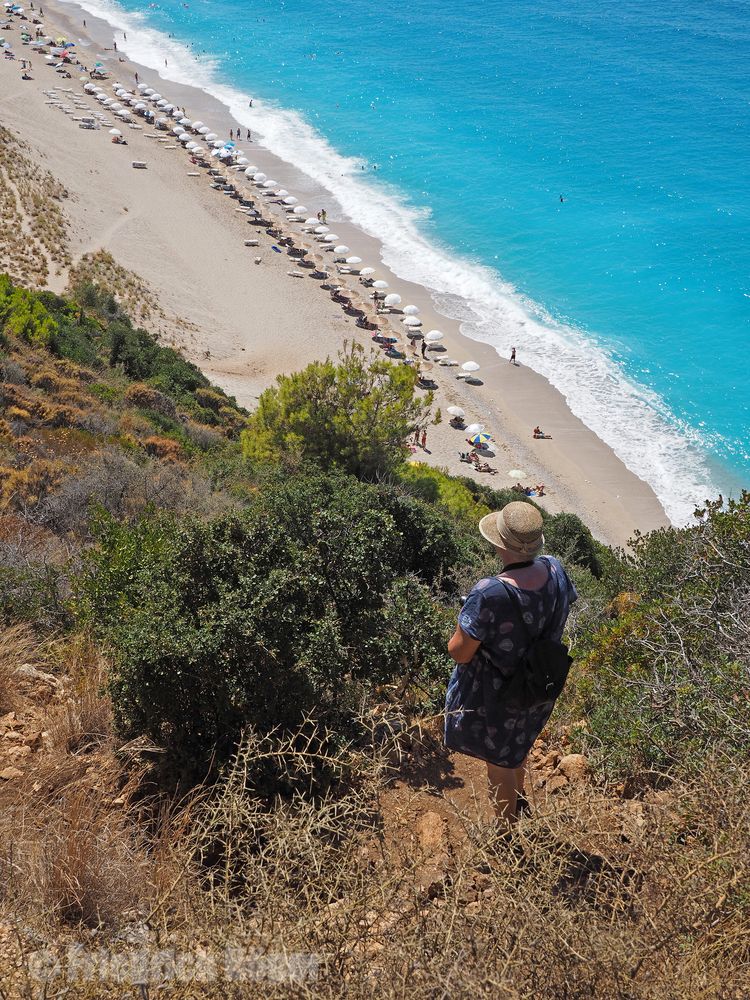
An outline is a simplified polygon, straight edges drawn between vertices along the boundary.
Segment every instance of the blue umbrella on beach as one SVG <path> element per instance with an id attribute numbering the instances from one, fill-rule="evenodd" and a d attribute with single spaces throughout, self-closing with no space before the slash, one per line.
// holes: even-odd
<path id="1" fill-rule="evenodd" d="M 491 437 L 486 433 L 482 432 L 475 435 L 470 438 L 471 443 L 475 446 L 482 447 L 486 445 L 491 441 Z"/>

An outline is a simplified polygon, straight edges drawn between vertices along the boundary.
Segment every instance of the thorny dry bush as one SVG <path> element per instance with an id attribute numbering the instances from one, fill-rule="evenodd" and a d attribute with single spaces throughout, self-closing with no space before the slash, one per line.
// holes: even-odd
<path id="1" fill-rule="evenodd" d="M 46 284 L 50 266 L 56 266 L 59 270 L 69 265 L 70 261 L 67 223 L 60 202 L 68 196 L 66 190 L 49 172 L 38 166 L 28 145 L 7 129 L 0 125 L 0 271 L 6 271 L 13 281 L 41 287 Z"/>
<path id="2" fill-rule="evenodd" d="M 220 786 L 162 814 L 146 840 L 142 803 L 135 802 L 114 815 L 101 807 L 108 791 L 84 795 L 46 776 L 41 814 L 2 830 L 0 917 L 7 938 L 0 945 L 0 996 L 30 998 L 42 948 L 62 959 L 47 995 L 90 999 L 113 995 L 114 982 L 82 981 L 66 950 L 73 940 L 112 954 L 161 956 L 143 975 L 153 998 L 388 997 L 613 998 L 617 1000 L 672 1000 L 745 997 L 750 967 L 750 825 L 742 772 L 725 761 L 714 761 L 701 778 L 640 802 L 621 802 L 586 784 L 542 807 L 508 839 L 467 815 L 451 814 L 450 801 L 426 795 L 427 808 L 446 810 L 453 833 L 436 858 L 420 848 L 410 827 L 392 806 L 387 753 L 343 748 L 337 752 L 307 732 L 306 741 L 249 737 Z M 280 972 L 281 955 L 293 970 L 298 954 L 315 956 L 310 978 L 230 982 L 227 969 Z M 289 794 L 274 798 L 259 795 L 253 786 L 269 764 L 289 777 Z M 330 790 L 312 802 L 299 791 L 320 766 L 332 773 Z M 96 935 L 61 931 L 65 922 L 100 926 Z M 172 949 L 184 958 L 177 980 Z M 338 788 L 336 773 L 348 779 Z"/>

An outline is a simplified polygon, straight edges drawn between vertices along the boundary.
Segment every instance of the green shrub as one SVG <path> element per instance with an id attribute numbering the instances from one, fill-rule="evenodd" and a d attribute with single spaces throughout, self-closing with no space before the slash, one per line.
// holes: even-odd
<path id="1" fill-rule="evenodd" d="M 325 469 L 340 468 L 363 479 L 373 480 L 392 472 L 403 462 L 407 453 L 406 440 L 418 424 L 426 422 L 431 402 L 429 395 L 424 403 L 414 397 L 416 374 L 409 366 L 391 364 L 383 359 L 365 354 L 361 346 L 354 344 L 340 355 L 338 365 L 330 360 L 310 364 L 303 371 L 278 377 L 276 386 L 264 391 L 242 437 L 243 452 L 250 460 L 273 461 L 283 454 L 300 454 L 319 463 Z"/>
<path id="2" fill-rule="evenodd" d="M 600 546 L 594 539 L 590 531 L 577 515 L 569 513 L 559 513 L 544 520 L 545 549 L 566 563 L 572 563 L 586 568 L 596 577 L 601 576 L 602 570 L 600 559 Z"/>
<path id="3" fill-rule="evenodd" d="M 433 608 L 429 586 L 451 584 L 451 569 L 460 552 L 447 519 L 418 500 L 347 478 L 316 475 L 295 478 L 259 493 L 246 513 L 199 524 L 158 517 L 127 528 L 110 520 L 101 523 L 99 550 L 91 555 L 84 586 L 85 606 L 92 625 L 112 647 L 115 663 L 110 685 L 118 728 L 125 738 L 145 734 L 165 748 L 173 776 L 188 781 L 204 775 L 211 759 L 220 763 L 233 751 L 243 727 L 253 726 L 262 731 L 297 723 L 308 711 L 346 725 L 361 690 L 401 678 L 426 690 L 449 675 L 441 613 Z"/>
<path id="4" fill-rule="evenodd" d="M 490 512 L 490 508 L 477 500 L 461 478 L 451 476 L 442 470 L 420 463 L 410 463 L 398 469 L 398 479 L 408 491 L 429 502 L 438 503 L 442 506 L 455 518 L 464 522 L 475 529 L 481 517 Z"/>

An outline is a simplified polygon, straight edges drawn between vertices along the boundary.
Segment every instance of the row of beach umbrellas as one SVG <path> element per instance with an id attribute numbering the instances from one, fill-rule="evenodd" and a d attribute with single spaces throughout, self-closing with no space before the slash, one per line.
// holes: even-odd
<path id="1" fill-rule="evenodd" d="M 334 233 L 276 181 L 250 162 L 232 141 L 223 141 L 205 122 L 188 118 L 180 107 L 172 104 L 155 89 L 144 83 L 138 83 L 135 93 L 116 83 L 113 88 L 117 102 L 110 99 L 96 84 L 89 82 L 83 87 L 113 113 L 125 120 L 134 112 L 141 115 L 151 107 L 152 112 L 161 114 L 154 124 L 171 131 L 187 150 L 194 154 L 203 154 L 204 148 L 200 143 L 205 143 L 210 155 L 217 158 L 227 166 L 236 168 L 244 174 L 246 181 L 256 186 L 263 194 L 270 195 L 282 205 L 290 220 L 297 223 L 325 248 L 333 251 L 335 261 L 351 269 L 362 277 L 371 278 L 376 272 L 374 267 L 362 266 L 363 260 Z M 444 333 L 435 329 L 423 334 L 419 307 L 409 303 L 400 309 L 402 296 L 390 290 L 388 282 L 377 278 L 369 285 L 387 310 L 399 310 L 407 335 L 412 338 L 423 338 L 426 344 L 434 347 L 444 339 Z M 470 360 L 461 364 L 457 378 L 469 379 L 481 368 L 477 362 Z M 476 435 L 485 431 L 477 425 Z M 442 364 L 455 364 L 450 358 Z M 450 413 L 459 408 L 448 408 Z"/>

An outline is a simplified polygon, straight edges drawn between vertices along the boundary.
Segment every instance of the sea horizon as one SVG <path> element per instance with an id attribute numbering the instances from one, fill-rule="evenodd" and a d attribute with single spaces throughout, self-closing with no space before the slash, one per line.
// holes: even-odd
<path id="1" fill-rule="evenodd" d="M 654 198 L 655 180 L 670 180 L 668 149 L 658 170 L 650 175 L 643 162 L 629 161 L 639 181 L 624 197 L 641 187 L 647 192 L 636 197 L 637 211 L 623 221 L 610 201 L 614 164 L 601 155 L 600 172 L 577 172 L 585 161 L 572 146 L 551 158 L 534 100 L 527 101 L 528 135 L 511 134 L 522 151 L 508 162 L 509 134 L 474 139 L 466 133 L 451 137 L 444 128 L 452 108 L 431 114 L 440 94 L 397 93 L 393 77 L 368 78 L 373 63 L 366 60 L 357 86 L 351 86 L 351 67 L 330 57 L 343 25 L 313 27 L 292 46 L 297 15 L 282 4 L 221 4 L 248 50 L 228 58 L 235 35 L 222 48 L 209 30 L 216 20 L 216 4 L 163 3 L 159 7 L 109 0 L 77 0 L 78 6 L 109 21 L 122 51 L 164 78 L 197 87 L 217 98 L 273 153 L 302 170 L 331 193 L 348 219 L 381 242 L 383 262 L 402 278 L 425 285 L 442 314 L 458 321 L 468 337 L 492 344 L 501 356 L 517 345 L 521 361 L 547 377 L 564 395 L 571 409 L 614 450 L 626 466 L 650 484 L 675 523 L 688 521 L 694 505 L 719 492 L 736 492 L 749 478 L 750 391 L 747 359 L 737 352 L 747 328 L 750 290 L 742 292 L 745 204 L 741 198 L 739 151 L 725 158 L 739 173 L 723 177 L 719 230 L 709 228 L 695 203 L 694 176 L 685 181 L 685 189 Z M 662 224 L 707 243 L 686 256 L 693 269 L 691 281 L 704 280 L 700 296 L 669 288 L 663 300 L 654 291 L 685 264 L 685 260 L 643 261 L 643 274 L 635 281 L 628 270 L 639 251 L 658 252 Z M 380 131 L 368 118 L 368 96 L 373 116 L 390 107 L 385 119 L 411 114 L 413 127 L 399 133 L 387 125 Z M 282 74 L 273 59 L 260 59 L 260 38 L 277 38 L 290 68 Z M 600 18 L 610 3 L 576 3 L 577 17 Z M 519 4 L 519 10 L 542 20 L 549 33 L 549 4 Z M 417 7 L 413 19 L 422 21 L 427 52 L 440 45 L 429 31 L 427 8 Z M 381 34 L 391 14 L 403 35 L 415 26 L 391 8 L 381 12 Z M 496 93 L 478 90 L 487 105 L 477 119 L 491 125 Z M 456 149 L 477 157 L 454 179 Z M 462 30 L 471 34 L 478 8 L 467 5 Z M 585 122 L 574 138 L 594 141 L 596 128 Z M 660 211 L 687 200 L 691 209 L 660 217 Z M 533 152 L 549 161 L 542 185 Z M 334 84 L 326 104 L 319 93 L 326 80 Z M 709 280 L 724 283 L 719 295 L 707 292 Z M 496 75 L 498 89 L 513 90 L 508 80 Z M 563 161 L 575 161 L 576 171 L 560 172 Z M 720 276 L 715 272 L 731 256 L 731 268 Z M 704 210 L 719 195 L 706 191 Z M 414 108 L 422 108 L 426 121 L 413 118 Z M 561 40 L 571 27 L 562 17 Z M 680 258 L 675 245 L 666 256 Z M 566 78 L 558 59 L 557 78 Z M 747 142 L 742 121 L 737 134 Z M 645 5 L 629 2 L 627 12 Z M 302 80 L 311 65 L 317 72 Z"/>

